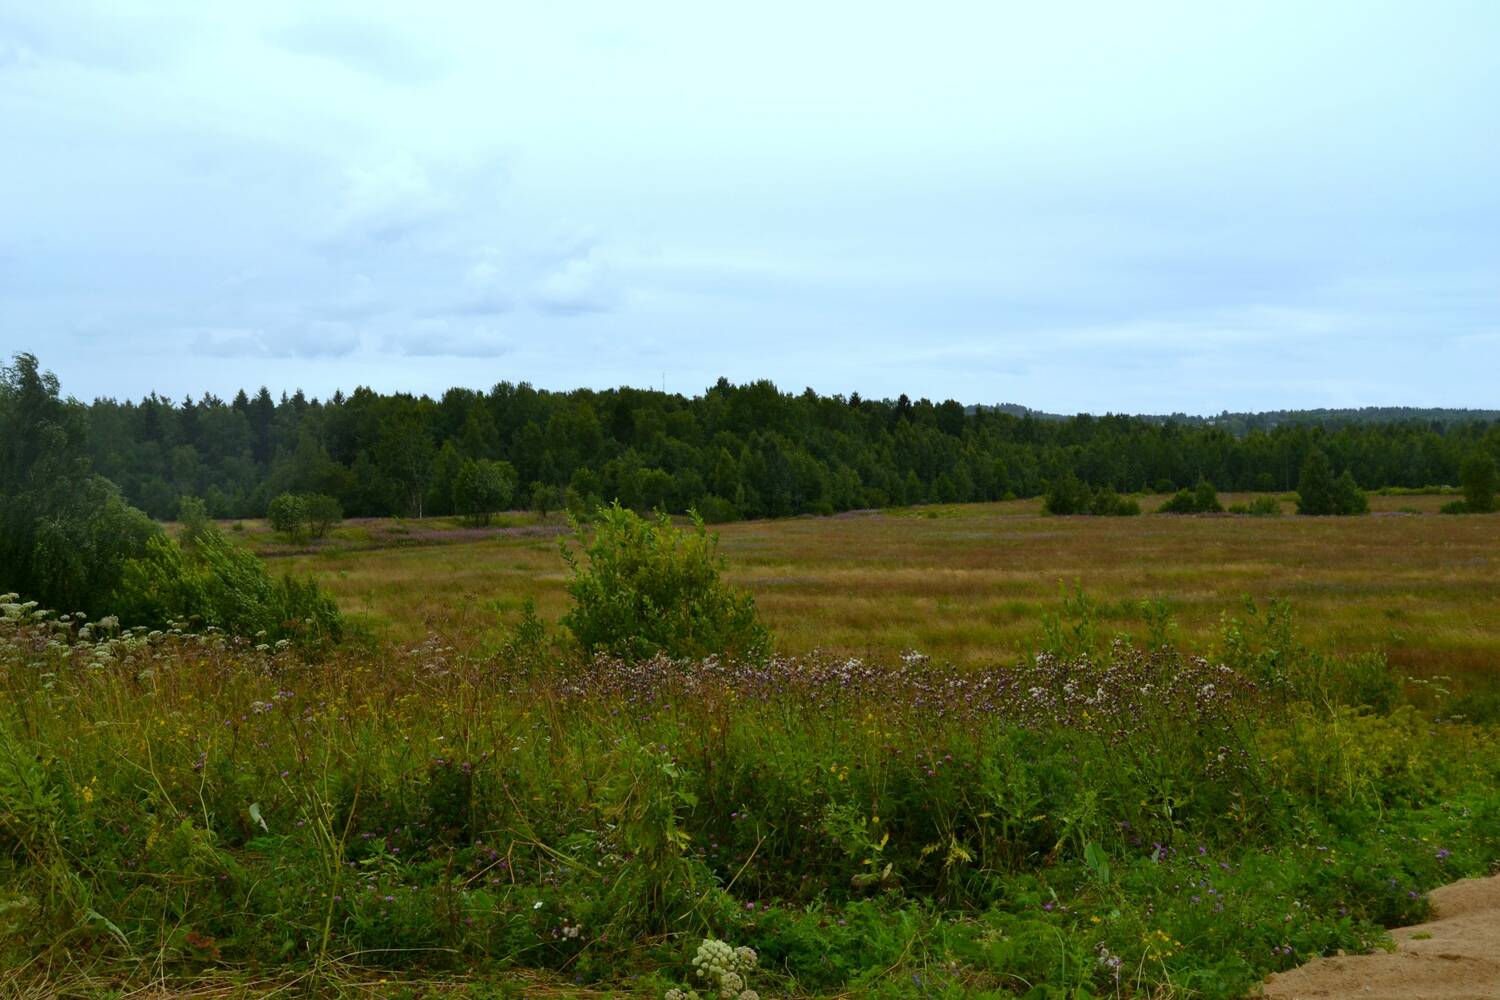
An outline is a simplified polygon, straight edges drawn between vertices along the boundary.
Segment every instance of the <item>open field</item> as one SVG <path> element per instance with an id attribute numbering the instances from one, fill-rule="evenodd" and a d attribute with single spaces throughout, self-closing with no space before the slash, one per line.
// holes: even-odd
<path id="1" fill-rule="evenodd" d="M 1500 855 L 1500 697 L 1494 689 L 1497 516 L 1438 517 L 1438 497 L 1399 498 L 1419 511 L 1334 519 L 1230 517 L 1043 518 L 1034 502 L 894 510 L 723 526 L 730 576 L 753 590 L 785 653 L 825 649 L 871 654 L 867 664 L 809 654 L 765 660 L 608 660 L 504 631 L 530 595 L 548 620 L 564 611 L 563 521 L 512 513 L 485 530 L 443 521 L 348 521 L 313 551 L 297 551 L 252 521 L 230 531 L 277 567 L 312 571 L 373 628 L 305 652 L 291 641 L 93 623 L 7 602 L 0 624 L 0 994 L 125 995 L 132 990 L 305 991 L 314 995 L 680 997 L 705 937 L 741 947 L 727 997 L 1049 1000 L 1234 1000 L 1314 956 L 1376 951 L 1390 928 L 1424 921 L 1432 887 L 1493 872 Z M 1097 600 L 1099 629 L 1086 641 L 1044 624 L 1074 580 Z M 1302 628 L 1266 614 L 1223 630 L 1243 594 L 1293 602 Z M 1487 691 L 1403 684 L 1410 673 L 1485 675 Z M 1163 598 L 1180 624 L 1176 643 L 1159 622 L 1148 640 L 1138 601 Z M 1101 643 L 1117 629 L 1134 632 L 1136 645 Z M 897 655 L 915 645 L 936 660 Z"/>
<path id="2" fill-rule="evenodd" d="M 1290 600 L 1306 641 L 1343 652 L 1383 648 L 1397 669 L 1418 676 L 1488 673 L 1500 667 L 1500 515 L 1454 517 L 1435 514 L 1445 496 L 1372 497 L 1370 516 L 1347 518 L 1214 516 L 1042 517 L 1038 501 L 922 508 L 717 526 L 731 579 L 752 591 L 783 652 L 802 653 L 816 648 L 887 657 L 909 648 L 964 664 L 1008 660 L 1034 642 L 1042 614 L 1057 609 L 1060 586 L 1079 585 L 1099 603 L 1102 630 L 1139 632 L 1139 600 L 1166 597 L 1189 645 L 1201 647 L 1244 596 Z M 525 597 L 534 595 L 542 618 L 553 620 L 565 610 L 565 568 L 557 552 L 564 519 L 514 513 L 487 530 L 461 529 L 449 520 L 347 524 L 315 554 L 288 555 L 287 568 L 314 573 L 348 610 L 366 613 L 394 638 L 417 639 L 431 629 L 479 637 L 515 615 Z M 243 536 L 266 555 L 287 551 L 259 523 L 247 521 Z M 1250 498 L 1225 494 L 1226 505 Z"/>

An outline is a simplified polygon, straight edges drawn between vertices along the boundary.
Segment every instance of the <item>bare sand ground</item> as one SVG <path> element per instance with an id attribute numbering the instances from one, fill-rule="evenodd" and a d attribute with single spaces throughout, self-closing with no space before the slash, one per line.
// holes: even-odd
<path id="1" fill-rule="evenodd" d="M 1500 1000 L 1500 876 L 1458 882 L 1433 891 L 1434 919 L 1428 923 L 1392 931 L 1398 949 L 1390 953 L 1317 959 L 1297 969 L 1271 976 L 1264 987 L 1266 1000 L 1491 1000 Z"/>

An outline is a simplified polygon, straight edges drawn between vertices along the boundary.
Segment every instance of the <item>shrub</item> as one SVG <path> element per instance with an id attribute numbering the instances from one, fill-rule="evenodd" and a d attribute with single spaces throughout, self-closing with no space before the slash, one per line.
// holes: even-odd
<path id="1" fill-rule="evenodd" d="M 547 483 L 533 482 L 530 491 L 530 506 L 540 517 L 545 518 L 549 512 L 558 508 L 561 502 L 561 491 L 557 486 Z"/>
<path id="2" fill-rule="evenodd" d="M 233 634 L 276 642 L 284 639 L 308 648 L 339 639 L 342 633 L 342 619 L 334 601 L 311 580 L 297 580 L 288 574 L 274 579 L 257 556 L 229 540 L 204 513 L 202 502 L 190 499 L 183 501 L 184 534 L 180 544 L 160 533 L 150 540 L 143 555 L 125 562 L 118 585 L 108 604 L 126 622 L 161 627 L 180 621 L 196 627 L 215 627 Z"/>
<path id="3" fill-rule="evenodd" d="M 717 536 L 708 533 L 701 518 L 692 514 L 692 530 L 678 530 L 664 514 L 646 520 L 616 503 L 598 510 L 592 541 L 583 522 L 573 521 L 578 548 L 587 555 L 587 566 L 581 564 L 577 553 L 564 542 L 561 550 L 573 574 L 567 588 L 574 606 L 561 620 L 583 651 L 642 660 L 662 652 L 672 657 L 700 657 L 715 654 L 757 659 L 769 652 L 769 634 L 759 621 L 752 596 L 721 581 L 722 559 L 717 553 Z"/>
<path id="4" fill-rule="evenodd" d="M 1336 480 L 1332 475 L 1327 456 L 1320 450 L 1315 448 L 1307 454 L 1299 479 L 1297 506 L 1299 514 L 1316 516 L 1361 514 L 1368 512 L 1368 501 L 1347 468 Z"/>
<path id="5" fill-rule="evenodd" d="M 1482 449 L 1476 449 L 1463 460 L 1460 473 L 1466 512 L 1477 513 L 1489 512 L 1496 509 L 1496 492 L 1500 485 L 1500 477 L 1494 457 Z"/>
<path id="6" fill-rule="evenodd" d="M 324 537 L 331 528 L 342 520 L 343 512 L 341 505 L 335 498 L 322 494 L 295 494 L 283 493 L 272 499 L 267 508 L 267 520 L 272 529 L 285 535 L 292 541 L 297 542 Z"/>
<path id="7" fill-rule="evenodd" d="M 1106 487 L 1093 494 L 1087 513 L 1098 516 L 1132 516 L 1139 515 L 1141 511 L 1139 503 L 1135 499 L 1121 496 L 1113 490 Z"/>
<path id="8" fill-rule="evenodd" d="M 292 541 L 300 541 L 305 538 L 307 527 L 307 510 L 303 497 L 290 493 L 282 493 L 271 500 L 267 507 L 266 518 L 272 530 L 285 535 Z"/>
<path id="9" fill-rule="evenodd" d="M 1280 504 L 1275 497 L 1267 496 L 1260 496 L 1251 501 L 1246 510 L 1247 513 L 1253 516 L 1279 516 L 1281 512 Z"/>
<path id="10" fill-rule="evenodd" d="M 1087 513 L 1091 497 L 1087 486 L 1078 479 L 1070 470 L 1052 479 L 1044 496 L 1043 511 L 1048 514 L 1060 516 Z"/>
<path id="11" fill-rule="evenodd" d="M 304 497 L 308 529 L 313 538 L 323 538 L 330 529 L 338 524 L 343 519 L 343 510 L 341 504 L 335 498 L 322 494 L 311 494 Z"/>
<path id="12" fill-rule="evenodd" d="M 1180 490 L 1158 509 L 1158 513 L 1186 514 L 1199 513 L 1215 513 L 1224 511 L 1213 485 L 1204 479 L 1200 479 L 1195 487 L 1190 490 L 1185 488 Z"/>
<path id="13" fill-rule="evenodd" d="M 494 513 L 509 504 L 514 493 L 517 479 L 515 471 L 509 462 L 467 459 L 462 464 L 455 479 L 453 491 L 456 509 L 472 525 L 487 525 Z"/>
<path id="14" fill-rule="evenodd" d="M 1093 491 L 1069 470 L 1052 480 L 1044 497 L 1043 513 L 1059 516 L 1081 514 L 1100 516 L 1129 516 L 1141 513 L 1138 501 L 1121 496 L 1108 486 Z"/>

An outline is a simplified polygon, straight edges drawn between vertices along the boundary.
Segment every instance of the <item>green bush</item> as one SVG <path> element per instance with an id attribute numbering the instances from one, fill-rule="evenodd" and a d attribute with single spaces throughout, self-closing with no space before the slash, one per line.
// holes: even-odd
<path id="1" fill-rule="evenodd" d="M 1500 487 L 1500 477 L 1494 457 L 1486 450 L 1477 448 L 1463 460 L 1460 472 L 1466 512 L 1475 513 L 1484 513 L 1496 510 L 1496 492 Z"/>
<path id="2" fill-rule="evenodd" d="M 287 574 L 274 579 L 257 556 L 229 540 L 205 514 L 200 501 L 183 501 L 184 534 L 180 544 L 159 533 L 148 542 L 144 554 L 125 562 L 119 583 L 108 604 L 127 623 L 164 627 L 179 621 L 195 628 L 214 627 L 232 634 L 275 642 L 286 640 L 310 649 L 341 638 L 343 623 L 335 602 L 310 579 L 301 581 Z"/>
<path id="3" fill-rule="evenodd" d="M 322 494 L 301 494 L 283 493 L 272 499 L 267 508 L 267 521 L 273 530 L 285 534 L 290 540 L 297 542 L 324 537 L 330 529 L 341 521 L 343 516 L 342 507 L 335 498 Z"/>
<path id="4" fill-rule="evenodd" d="M 456 509 L 471 524 L 478 526 L 488 524 L 494 513 L 506 507 L 510 502 L 515 491 L 517 478 L 514 468 L 507 462 L 499 461 L 466 459 L 460 467 L 454 482 L 453 492 Z"/>
<path id="5" fill-rule="evenodd" d="M 302 541 L 306 536 L 307 515 L 306 506 L 302 496 L 290 493 L 282 493 L 271 500 L 267 507 L 266 518 L 269 525 L 274 531 L 284 534 L 293 541 Z"/>
<path id="6" fill-rule="evenodd" d="M 1134 499 L 1122 497 L 1110 487 L 1102 487 L 1097 490 L 1092 490 L 1071 472 L 1065 472 L 1052 480 L 1044 496 L 1043 513 L 1060 516 L 1080 514 L 1099 516 L 1132 516 L 1140 513 L 1139 503 Z"/>
<path id="7" fill-rule="evenodd" d="M 717 536 L 708 533 L 701 518 L 693 515 L 692 530 L 678 530 L 664 513 L 648 521 L 616 503 L 598 510 L 590 540 L 587 525 L 573 521 L 578 547 L 587 557 L 586 566 L 565 541 L 561 550 L 573 574 L 567 588 L 574 606 L 561 620 L 583 651 L 640 660 L 661 653 L 675 657 L 701 657 L 713 654 L 755 659 L 769 652 L 769 634 L 759 621 L 752 596 L 725 584 L 719 576 L 724 562 L 717 552 Z"/>
<path id="8" fill-rule="evenodd" d="M 1279 516 L 1281 512 L 1280 504 L 1275 497 L 1267 496 L 1260 496 L 1251 501 L 1246 510 L 1247 513 L 1253 516 Z"/>
<path id="9" fill-rule="evenodd" d="M 1368 501 L 1347 468 L 1338 478 L 1334 479 L 1326 454 L 1315 448 L 1308 453 L 1301 470 L 1298 488 L 1297 506 L 1299 514 L 1317 516 L 1362 514 L 1368 512 Z"/>
<path id="10" fill-rule="evenodd" d="M 1098 516 L 1135 516 L 1141 513 L 1140 505 L 1135 499 L 1122 496 L 1108 488 L 1103 488 L 1092 495 L 1087 513 Z"/>
<path id="11" fill-rule="evenodd" d="M 336 498 L 322 494 L 308 494 L 304 499 L 308 528 L 313 538 L 322 538 L 343 519 L 342 506 Z"/>
<path id="12" fill-rule="evenodd" d="M 1201 478 L 1193 489 L 1181 489 L 1158 509 L 1158 513 L 1186 514 L 1223 512 L 1223 507 L 1212 484 Z"/>

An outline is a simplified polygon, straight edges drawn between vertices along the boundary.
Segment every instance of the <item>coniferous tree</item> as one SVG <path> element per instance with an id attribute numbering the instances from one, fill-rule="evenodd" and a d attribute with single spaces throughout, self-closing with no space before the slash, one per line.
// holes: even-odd
<path id="1" fill-rule="evenodd" d="M 1299 515 L 1325 516 L 1335 513 L 1334 481 L 1327 457 L 1321 450 L 1315 448 L 1309 452 L 1303 463 L 1298 483 L 1298 493 L 1297 506 Z"/>
<path id="2" fill-rule="evenodd" d="M 1494 456 L 1482 448 L 1476 448 L 1465 458 L 1461 468 L 1460 479 L 1464 496 L 1465 512 L 1476 513 L 1490 512 L 1496 509 L 1496 493 L 1500 486 L 1500 477 Z"/>

